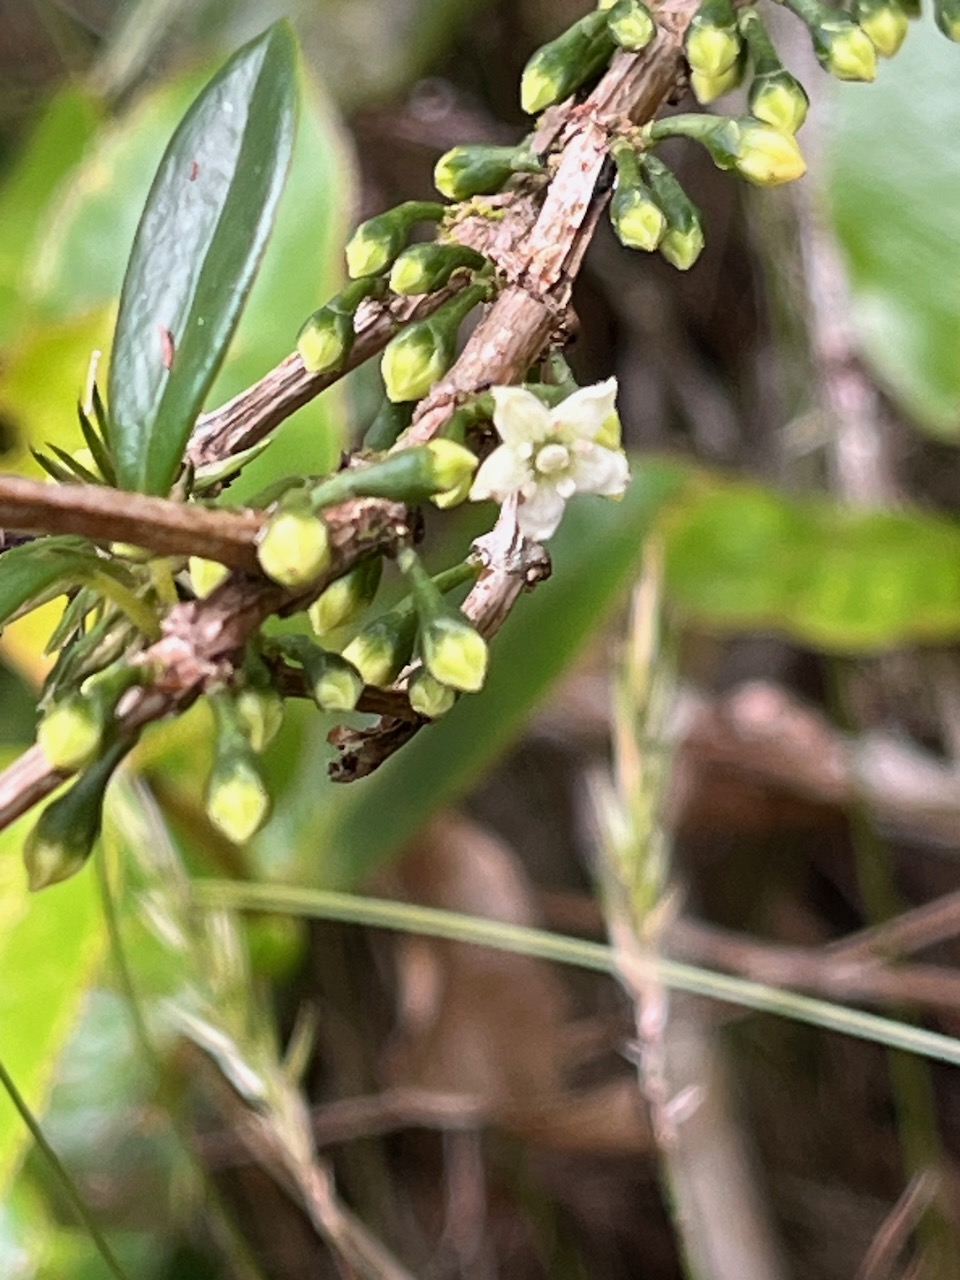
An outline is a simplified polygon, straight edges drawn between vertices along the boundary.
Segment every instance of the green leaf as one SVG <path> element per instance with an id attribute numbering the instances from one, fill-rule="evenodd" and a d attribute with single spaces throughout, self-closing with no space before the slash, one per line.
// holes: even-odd
<path id="1" fill-rule="evenodd" d="M 873 85 L 837 85 L 832 106 L 827 193 L 837 231 L 849 261 L 853 300 L 853 319 L 867 356 L 878 378 L 920 425 L 950 441 L 960 438 L 960 189 L 960 97 L 956 90 L 960 69 L 960 50 L 941 36 L 930 19 L 913 25 L 905 46 Z"/>
<path id="2" fill-rule="evenodd" d="M 63 589 L 86 576 L 89 572 L 104 568 L 104 564 L 81 538 L 66 535 L 46 538 L 9 549 L 0 555 L 0 627 L 31 601 L 41 602 L 58 593 L 55 588 Z"/>
<path id="3" fill-rule="evenodd" d="M 960 523 L 922 513 L 861 512 L 816 499 L 795 500 L 749 484 L 726 482 L 704 476 L 675 503 L 661 523 L 666 549 L 666 584 L 670 600 L 693 622 L 728 630 L 777 630 L 816 647 L 837 652 L 869 651 L 925 641 L 955 639 L 960 633 Z"/>
<path id="4" fill-rule="evenodd" d="M 619 603 L 640 562 L 645 537 L 662 507 L 679 491 L 688 473 L 680 464 L 647 460 L 634 468 L 634 479 L 622 504 L 579 497 L 567 509 L 561 529 L 550 545 L 555 569 L 550 580 L 520 602 L 494 643 L 486 685 L 480 695 L 464 697 L 444 719 L 428 727 L 371 777 L 341 788 L 329 783 L 322 803 L 313 760 L 312 765 L 312 844 L 324 851 L 315 879 L 325 888 L 354 886 L 400 850 L 437 809 L 456 800 L 488 765 L 517 737 L 531 712 Z M 325 818 L 317 833 L 317 813 Z"/>
<path id="5" fill-rule="evenodd" d="M 85 874 L 37 895 L 29 895 L 20 855 L 21 844 L 34 818 L 30 815 L 0 833 L 0 969 L 7 977 L 0 987 L 0 1031 L 4 1063 L 34 1114 L 41 1111 L 61 1052 L 77 1018 L 102 951 L 102 931 L 94 877 Z M 7 1188 L 31 1139 L 7 1096 L 0 1092 L 0 1203 L 5 1201 Z"/>
<path id="6" fill-rule="evenodd" d="M 138 230 L 123 286 L 108 385 L 111 436 L 120 487 L 158 494 L 166 493 L 177 472 L 191 427 L 210 387 L 237 322 L 269 234 L 292 151 L 295 109 L 295 44 L 289 25 L 281 22 L 236 53 L 195 102 L 174 135 L 158 170 Z"/>

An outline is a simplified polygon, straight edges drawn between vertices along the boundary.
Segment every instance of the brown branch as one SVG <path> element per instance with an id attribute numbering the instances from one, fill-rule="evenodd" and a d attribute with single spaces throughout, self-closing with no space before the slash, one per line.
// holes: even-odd
<path id="1" fill-rule="evenodd" d="M 200 555 L 236 569 L 257 572 L 255 541 L 263 520 L 257 513 L 228 511 L 132 493 L 93 484 L 52 484 L 12 475 L 0 474 L 0 526 L 22 532 L 81 535 L 101 542 L 128 542 L 162 555 Z"/>

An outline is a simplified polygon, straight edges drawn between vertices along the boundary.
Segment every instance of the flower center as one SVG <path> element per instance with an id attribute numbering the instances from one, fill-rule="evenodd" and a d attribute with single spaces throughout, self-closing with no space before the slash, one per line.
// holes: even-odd
<path id="1" fill-rule="evenodd" d="M 548 443 L 538 450 L 534 463 L 535 470 L 544 476 L 553 476 L 563 472 L 569 468 L 571 460 L 569 451 L 567 447 L 558 443 Z"/>

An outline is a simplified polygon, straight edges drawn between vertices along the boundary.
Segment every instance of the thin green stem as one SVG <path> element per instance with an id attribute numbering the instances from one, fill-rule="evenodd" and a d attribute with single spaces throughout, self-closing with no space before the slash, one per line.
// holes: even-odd
<path id="1" fill-rule="evenodd" d="M 200 908 L 287 913 L 420 934 L 509 951 L 618 976 L 622 963 L 635 964 L 642 975 L 672 988 L 762 1012 L 773 1014 L 954 1065 L 960 1065 L 960 1039 L 793 992 L 651 955 L 627 959 L 611 947 L 527 927 L 473 917 L 419 905 L 284 885 L 265 885 L 217 880 L 196 880 L 192 886 Z"/>
<path id="2" fill-rule="evenodd" d="M 66 1196 L 104 1261 L 110 1273 L 118 1280 L 130 1280 L 116 1258 L 100 1228 L 60 1159 L 46 1138 L 39 1123 L 28 1106 L 2 1061 L 0 1061 L 0 1081 L 34 1140 L 36 1145 L 60 1184 Z"/>

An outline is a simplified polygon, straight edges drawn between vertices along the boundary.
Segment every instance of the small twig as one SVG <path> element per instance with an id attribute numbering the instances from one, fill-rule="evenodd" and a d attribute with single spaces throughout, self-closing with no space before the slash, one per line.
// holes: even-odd
<path id="1" fill-rule="evenodd" d="M 926 1211 L 935 1200 L 940 1190 L 940 1179 L 934 1171 L 927 1169 L 912 1178 L 879 1230 L 857 1273 L 857 1280 L 885 1280 L 892 1275 L 897 1259 Z"/>

